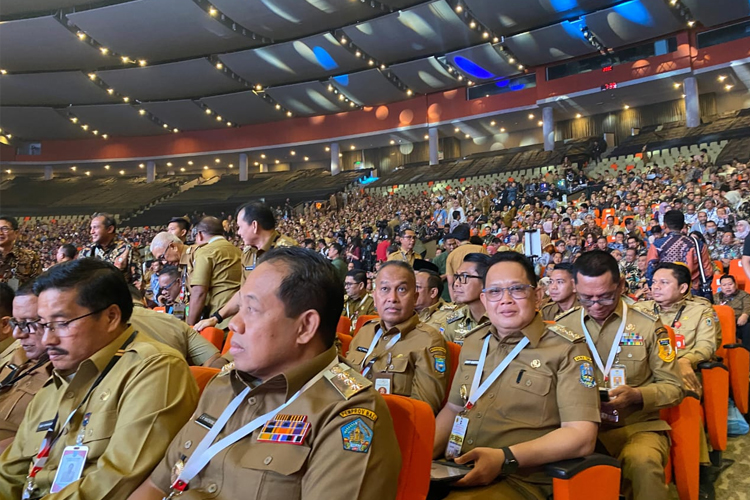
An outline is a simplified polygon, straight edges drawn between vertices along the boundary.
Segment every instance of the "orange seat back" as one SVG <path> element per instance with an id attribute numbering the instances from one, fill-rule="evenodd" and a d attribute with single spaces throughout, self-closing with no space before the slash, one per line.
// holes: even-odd
<path id="1" fill-rule="evenodd" d="M 351 319 L 345 316 L 341 316 L 337 325 L 336 331 L 342 333 L 349 335 L 351 331 Z"/>
<path id="2" fill-rule="evenodd" d="M 721 327 L 721 335 L 722 333 L 721 345 L 717 345 L 716 355 L 721 358 L 725 357 L 726 353 L 723 345 L 736 343 L 736 323 L 734 311 L 729 305 L 714 305 L 713 307 L 719 320 Z"/>
<path id="3" fill-rule="evenodd" d="M 598 465 L 584 470 L 569 479 L 563 479 L 553 478 L 553 500 L 579 500 L 586 499 L 609 500 L 616 500 L 620 498 L 620 490 L 621 472 L 620 468 L 606 465 Z"/>
<path id="4" fill-rule="evenodd" d="M 462 346 L 456 343 L 448 341 L 447 344 L 449 367 L 449 377 L 445 397 L 443 402 L 443 406 L 445 405 L 448 399 L 452 385 L 459 363 L 460 354 Z"/>
<path id="5" fill-rule="evenodd" d="M 198 386 L 200 395 L 202 393 L 208 383 L 214 376 L 220 372 L 220 369 L 216 368 L 197 366 L 190 366 L 190 370 L 192 375 Z"/>
<path id="6" fill-rule="evenodd" d="M 728 274 L 732 275 L 735 279 L 739 288 L 743 289 L 747 279 L 740 259 L 730 260 L 729 270 Z"/>
<path id="7" fill-rule="evenodd" d="M 369 321 L 374 319 L 378 319 L 380 317 L 377 315 L 363 315 L 358 317 L 353 334 L 353 336 L 357 336 L 356 335 L 362 326 Z"/>
<path id="8" fill-rule="evenodd" d="M 341 346 L 341 353 L 344 357 L 348 353 L 350 344 L 352 340 L 352 336 L 345 333 L 337 332 L 337 336 L 342 345 Z"/>
<path id="9" fill-rule="evenodd" d="M 233 335 L 233 331 L 229 330 L 222 349 L 222 355 L 224 355 L 228 353 L 231 346 L 231 340 Z"/>
<path id="10" fill-rule="evenodd" d="M 670 432 L 672 444 L 670 452 L 670 458 L 672 467 L 673 477 L 680 499 L 698 499 L 700 456 L 700 441 L 701 409 L 699 400 L 692 394 L 685 397 L 680 405 L 667 409 L 661 410 L 662 419 L 666 420 L 672 428 Z"/>
<path id="11" fill-rule="evenodd" d="M 713 450 L 722 451 L 726 450 L 727 442 L 728 420 L 729 378 L 729 372 L 726 366 L 721 363 L 715 362 L 710 364 L 712 368 L 701 368 L 701 375 L 703 387 L 703 407 L 707 432 Z"/>
<path id="12" fill-rule="evenodd" d="M 217 349 L 221 351 L 224 345 L 224 340 L 225 338 L 224 331 L 214 327 L 207 327 L 200 331 L 201 335 L 214 345 Z"/>
<path id="13" fill-rule="evenodd" d="M 726 305 L 713 305 L 714 309 L 720 321 L 722 334 L 721 346 L 718 346 L 716 354 L 724 360 L 724 364 L 729 368 L 729 374 L 731 393 L 737 407 L 744 415 L 750 411 L 749 391 L 750 387 L 750 352 L 737 343 L 736 330 L 736 323 L 733 309 Z"/>
<path id="14" fill-rule="evenodd" d="M 429 489 L 433 446 L 435 434 L 435 420 L 431 407 L 424 402 L 397 395 L 383 395 L 387 404 L 393 421 L 402 459 L 402 464 L 398 482 L 398 487 L 396 500 L 425 500 Z"/>

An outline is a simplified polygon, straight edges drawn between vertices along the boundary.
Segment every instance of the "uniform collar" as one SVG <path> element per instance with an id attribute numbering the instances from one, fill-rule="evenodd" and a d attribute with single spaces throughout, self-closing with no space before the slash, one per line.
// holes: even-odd
<path id="1" fill-rule="evenodd" d="M 422 312 L 418 315 L 421 317 L 428 317 L 432 315 L 433 314 L 445 304 L 443 300 L 439 298 L 438 302 L 422 310 Z"/>
<path id="2" fill-rule="evenodd" d="M 280 233 L 273 229 L 269 238 L 263 246 L 263 247 L 258 248 L 258 254 L 266 252 L 272 249 L 276 241 L 280 237 Z"/>
<path id="3" fill-rule="evenodd" d="M 678 310 L 686 305 L 687 299 L 683 298 L 668 307 L 664 307 L 659 305 L 658 303 L 654 302 L 654 309 L 660 313 L 663 312 L 672 312 Z"/>
<path id="4" fill-rule="evenodd" d="M 219 240 L 225 239 L 224 236 L 218 235 L 216 235 L 209 239 L 209 241 L 205 244 L 208 245 Z"/>
<path id="5" fill-rule="evenodd" d="M 494 325 L 490 327 L 482 338 L 484 338 L 491 333 L 500 343 L 516 343 L 524 337 L 528 338 L 532 348 L 538 347 L 537 346 L 546 329 L 546 326 L 540 313 L 537 311 L 531 323 L 524 328 L 504 338 L 500 337 Z"/>
<path id="6" fill-rule="evenodd" d="M 0 343 L 0 353 L 1 353 L 5 351 L 14 343 L 15 339 L 11 336 L 9 336 L 9 337 L 1 342 Z"/>
<path id="7" fill-rule="evenodd" d="M 183 250 L 180 256 L 179 263 L 177 264 L 182 265 L 188 265 L 190 262 L 190 256 L 192 247 L 188 245 L 183 245 Z"/>
<path id="8" fill-rule="evenodd" d="M 621 297 L 616 308 L 605 321 L 600 325 L 603 329 L 604 325 L 614 318 L 622 318 L 623 312 L 623 305 L 624 303 Z M 592 319 L 586 311 L 585 313 L 584 319 L 590 319 L 591 321 L 595 321 L 593 318 Z M 585 307 L 584 310 L 585 312 Z"/>
<path id="9" fill-rule="evenodd" d="M 402 337 L 406 335 L 415 328 L 420 321 L 419 316 L 414 312 L 411 317 L 410 317 L 405 321 L 396 325 L 389 330 L 387 330 L 381 319 L 380 323 L 380 327 L 385 334 L 391 334 L 400 333 Z"/>

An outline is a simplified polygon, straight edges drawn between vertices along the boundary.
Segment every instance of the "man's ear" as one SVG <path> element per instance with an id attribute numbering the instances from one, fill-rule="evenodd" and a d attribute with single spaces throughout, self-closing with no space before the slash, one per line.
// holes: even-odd
<path id="1" fill-rule="evenodd" d="M 310 309 L 303 312 L 297 319 L 297 344 L 308 344 L 316 337 L 320 324 L 320 317 L 317 311 Z"/>

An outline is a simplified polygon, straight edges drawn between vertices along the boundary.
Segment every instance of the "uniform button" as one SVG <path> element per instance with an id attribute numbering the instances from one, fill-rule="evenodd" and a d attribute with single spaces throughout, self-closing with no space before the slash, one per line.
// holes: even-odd
<path id="1" fill-rule="evenodd" d="M 187 449 L 191 448 L 192 444 L 192 442 L 193 441 L 189 440 L 185 442 L 184 447 L 186 449 Z"/>
<path id="2" fill-rule="evenodd" d="M 632 353 L 629 353 L 628 356 L 628 358 L 632 358 Z"/>
<path id="3" fill-rule="evenodd" d="M 88 432 L 88 434 L 90 437 L 93 436 L 93 429 L 89 429 Z"/>
<path id="4" fill-rule="evenodd" d="M 273 460 L 272 456 L 268 456 L 264 459 L 264 463 L 265 465 L 269 465 L 272 461 Z"/>
<path id="5" fill-rule="evenodd" d="M 482 414 L 480 413 L 476 413 L 476 418 L 481 418 L 482 416 Z"/>
<path id="6" fill-rule="evenodd" d="M 212 494 L 215 493 L 218 489 L 217 485 L 213 483 L 209 485 L 206 490 L 207 492 Z"/>
<path id="7" fill-rule="evenodd" d="M 392 370 L 394 369 L 394 365 L 390 364 L 392 365 L 389 365 L 389 369 Z"/>
<path id="8" fill-rule="evenodd" d="M 248 404 L 251 405 L 255 405 L 256 403 L 256 398 L 254 397 L 250 397 L 248 400 Z"/>
<path id="9" fill-rule="evenodd" d="M 387 336 L 383 337 L 384 342 L 385 341 L 388 341 L 390 337 L 388 336 Z"/>
<path id="10" fill-rule="evenodd" d="M 372 374 L 368 372 L 368 375 L 367 373 L 366 378 L 371 380 L 372 378 Z"/>
<path id="11" fill-rule="evenodd" d="M 494 397 L 494 394 L 492 393 L 487 396 L 491 399 L 495 398 Z"/>
<path id="12" fill-rule="evenodd" d="M 68 399 L 72 399 L 74 397 L 74 393 L 71 391 L 69 391 L 65 393 L 65 397 Z"/>
<path id="13" fill-rule="evenodd" d="M 473 439 L 470 439 L 466 442 L 470 445 L 472 445 L 474 443 Z"/>
<path id="14" fill-rule="evenodd" d="M 532 385 L 532 381 L 531 380 L 527 380 L 525 385 L 528 387 Z"/>

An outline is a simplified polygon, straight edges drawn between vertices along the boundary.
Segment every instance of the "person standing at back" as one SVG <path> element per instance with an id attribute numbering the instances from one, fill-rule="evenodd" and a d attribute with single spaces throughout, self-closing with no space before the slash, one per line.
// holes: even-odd
<path id="1" fill-rule="evenodd" d="M 118 237 L 116 223 L 114 216 L 107 213 L 94 213 L 90 223 L 90 232 L 92 244 L 86 247 L 79 253 L 78 258 L 93 257 L 111 263 L 122 272 L 128 282 L 142 289 L 141 278 L 142 273 L 141 266 L 141 255 L 133 245 Z"/>
<path id="2" fill-rule="evenodd" d="M 469 239 L 471 238 L 470 227 L 466 224 L 459 224 L 451 233 L 445 236 L 446 240 L 451 239 L 456 240 L 458 243 L 455 249 L 451 251 L 446 260 L 446 273 L 448 285 L 452 300 L 456 300 L 453 294 L 453 286 L 458 269 L 464 261 L 464 257 L 470 253 L 480 253 L 485 254 L 487 253 L 482 245 L 470 244 Z"/>

